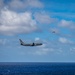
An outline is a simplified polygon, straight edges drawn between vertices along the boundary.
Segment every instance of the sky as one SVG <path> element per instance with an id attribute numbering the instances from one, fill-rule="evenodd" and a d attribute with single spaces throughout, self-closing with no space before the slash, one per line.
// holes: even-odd
<path id="1" fill-rule="evenodd" d="M 0 62 L 75 62 L 75 7 L 75 1 L 73 0 L 0 0 Z M 19 39 L 21 39 L 26 43 L 28 43 L 39 42 L 44 44 L 41 46 L 37 46 L 31 47 L 21 46 L 20 43 Z"/>

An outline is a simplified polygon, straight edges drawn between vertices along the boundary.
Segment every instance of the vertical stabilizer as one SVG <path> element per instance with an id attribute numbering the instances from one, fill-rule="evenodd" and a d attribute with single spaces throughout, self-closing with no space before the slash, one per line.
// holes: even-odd
<path id="1" fill-rule="evenodd" d="M 23 45 L 25 44 L 20 38 L 19 41 L 20 39 L 20 44 Z"/>

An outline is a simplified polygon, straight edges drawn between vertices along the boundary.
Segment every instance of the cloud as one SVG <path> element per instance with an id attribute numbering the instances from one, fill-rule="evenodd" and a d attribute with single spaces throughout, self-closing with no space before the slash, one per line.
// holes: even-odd
<path id="1" fill-rule="evenodd" d="M 75 53 L 75 47 L 71 47 L 70 50 L 71 53 Z"/>
<path id="2" fill-rule="evenodd" d="M 60 37 L 59 40 L 59 42 L 66 44 L 67 43 L 73 43 L 73 42 L 67 39 L 68 38 Z"/>
<path id="3" fill-rule="evenodd" d="M 13 11 L 11 11 L 6 8 L 2 10 L 1 9 L 0 16 L 0 34 L 11 35 L 17 34 L 20 33 L 27 33 L 37 30 L 37 28 L 36 21 L 32 19 L 32 14 L 29 12 L 17 13 Z"/>
<path id="4" fill-rule="evenodd" d="M 42 24 L 48 24 L 53 23 L 54 20 L 55 22 L 55 19 L 50 17 L 49 15 L 42 13 L 36 13 L 34 16 L 37 22 L 41 23 Z"/>
<path id="5" fill-rule="evenodd" d="M 50 53 L 55 52 L 54 50 L 55 49 L 51 47 L 49 42 L 47 41 L 42 43 L 44 44 L 41 46 L 36 47 L 39 48 L 32 54 L 41 55 L 46 55 Z M 45 41 L 45 40 L 44 39 L 44 41 Z"/>
<path id="6" fill-rule="evenodd" d="M 40 55 L 46 55 L 50 50 L 47 48 L 43 48 L 38 50 L 35 52 L 35 54 Z"/>
<path id="7" fill-rule="evenodd" d="M 4 45 L 8 42 L 7 41 L 6 39 L 0 39 L 0 45 Z"/>
<path id="8" fill-rule="evenodd" d="M 71 29 L 75 28 L 74 24 L 75 24 L 74 22 L 65 20 L 61 20 L 58 24 L 60 27 L 64 27 L 71 28 Z"/>
<path id="9" fill-rule="evenodd" d="M 0 0 L 0 8 L 1 10 L 4 6 L 4 2 L 3 1 L 5 0 Z"/>
<path id="10" fill-rule="evenodd" d="M 30 6 L 40 8 L 44 6 L 42 2 L 40 1 L 42 0 L 27 0 L 27 2 L 29 5 Z"/>
<path id="11" fill-rule="evenodd" d="M 8 3 L 8 7 L 12 9 L 18 10 L 19 8 L 21 10 L 27 8 L 42 8 L 44 6 L 42 2 L 39 0 L 12 0 Z"/>
<path id="12" fill-rule="evenodd" d="M 36 41 L 40 40 L 40 38 L 38 37 L 36 37 L 35 40 Z"/>
<path id="13" fill-rule="evenodd" d="M 42 43 L 44 44 L 40 46 L 34 47 L 32 51 L 29 51 L 29 54 L 36 55 L 47 55 L 48 53 L 54 51 L 52 49 L 47 47 L 47 43 Z M 35 39 L 40 39 L 38 38 L 37 38 Z"/>

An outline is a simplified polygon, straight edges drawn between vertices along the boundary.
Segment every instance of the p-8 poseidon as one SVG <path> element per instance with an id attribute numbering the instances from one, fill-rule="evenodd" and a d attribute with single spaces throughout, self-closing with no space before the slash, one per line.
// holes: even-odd
<path id="1" fill-rule="evenodd" d="M 34 43 L 34 42 L 30 44 L 24 43 L 20 38 L 19 41 L 20 39 L 20 44 L 23 46 L 39 46 L 43 44 L 41 43 Z"/>

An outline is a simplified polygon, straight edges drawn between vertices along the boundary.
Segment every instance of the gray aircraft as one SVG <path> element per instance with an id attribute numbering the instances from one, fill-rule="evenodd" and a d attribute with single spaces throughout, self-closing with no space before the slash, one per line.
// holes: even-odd
<path id="1" fill-rule="evenodd" d="M 24 43 L 20 38 L 19 41 L 20 39 L 20 44 L 23 46 L 39 46 L 43 44 L 41 43 L 34 43 L 34 42 L 30 44 L 28 44 Z"/>

